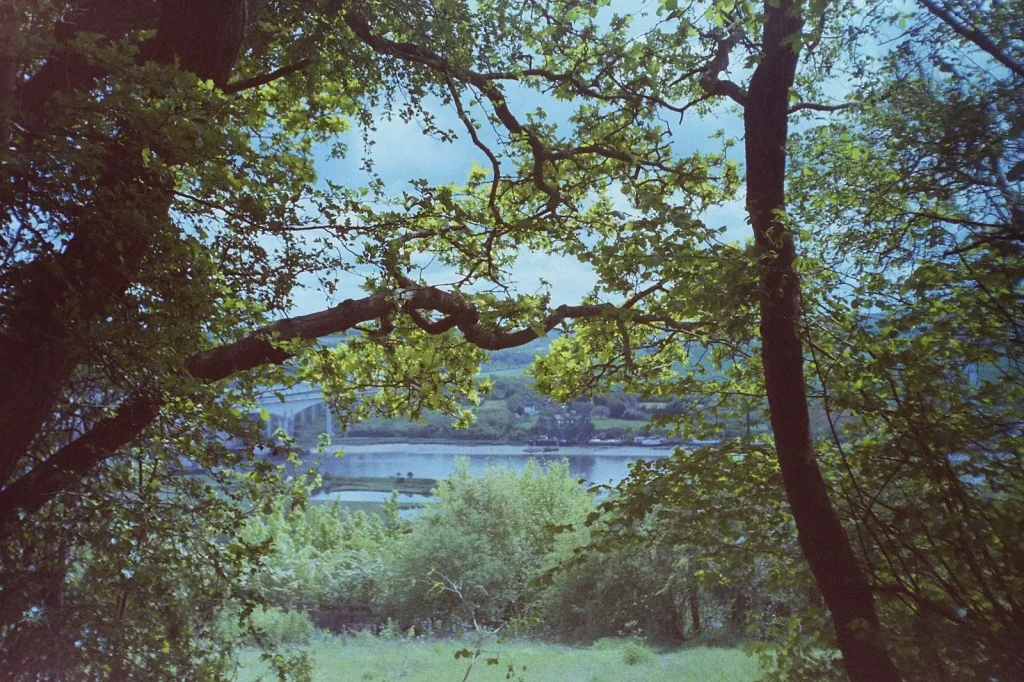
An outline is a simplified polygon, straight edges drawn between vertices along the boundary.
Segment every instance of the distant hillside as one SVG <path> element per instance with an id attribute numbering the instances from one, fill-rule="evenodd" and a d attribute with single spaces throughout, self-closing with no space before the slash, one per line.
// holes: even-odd
<path id="1" fill-rule="evenodd" d="M 481 369 L 485 374 L 494 373 L 510 373 L 514 370 L 523 371 L 534 361 L 536 355 L 547 353 L 553 340 L 557 336 L 553 334 L 535 340 L 523 346 L 492 352 L 489 361 L 485 363 Z"/>
<path id="2" fill-rule="evenodd" d="M 557 337 L 557 333 L 552 333 L 545 337 L 537 339 L 523 346 L 492 352 L 489 359 L 482 368 L 483 373 L 511 374 L 513 370 L 523 371 L 533 362 L 537 354 L 543 354 L 547 352 L 553 339 Z M 336 347 L 344 338 L 345 334 L 335 334 L 318 339 L 320 345 L 331 348 Z M 359 332 L 351 332 L 355 335 Z"/>

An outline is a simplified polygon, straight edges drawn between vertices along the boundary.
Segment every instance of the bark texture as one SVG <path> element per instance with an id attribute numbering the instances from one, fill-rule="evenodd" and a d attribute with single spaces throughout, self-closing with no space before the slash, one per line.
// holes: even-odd
<path id="1" fill-rule="evenodd" d="M 0 492 L 0 535 L 16 523 L 20 515 L 34 513 L 56 495 L 72 488 L 101 461 L 127 443 L 135 439 L 141 431 L 155 419 L 160 406 L 158 400 L 148 396 L 136 396 L 123 405 L 117 414 L 99 422 L 89 431 L 52 455 L 43 463 Z"/>
<path id="2" fill-rule="evenodd" d="M 105 172 L 97 192 L 80 212 L 82 217 L 72 226 L 67 248 L 57 254 L 42 257 L 5 275 L 3 285 L 13 293 L 4 305 L 5 326 L 0 337 L 0 427 L 0 486 L 9 480 L 28 451 L 81 360 L 90 325 L 100 324 L 103 313 L 119 303 L 131 283 L 136 281 L 155 235 L 167 225 L 172 188 L 167 178 L 158 176 L 143 165 L 140 147 L 132 142 L 130 130 L 109 145 Z M 142 49 L 143 58 L 172 62 L 220 85 L 226 83 L 240 46 L 247 16 L 245 0 L 164 0 L 160 3 L 156 37 Z M 54 29 L 60 42 L 52 58 L 22 90 L 22 120 L 43 119 L 48 100 L 58 92 L 90 88 L 103 71 L 59 47 L 79 32 L 89 31 L 115 39 L 153 23 L 157 4 L 146 0 L 125 3 L 94 0 L 84 2 Z"/>
<path id="3" fill-rule="evenodd" d="M 785 205 L 784 188 L 789 97 L 799 55 L 784 41 L 802 28 L 791 2 L 767 3 L 762 59 L 750 82 L 744 114 L 747 170 L 747 206 L 761 263 L 761 339 L 766 388 L 776 449 L 787 497 L 797 525 L 799 544 L 830 611 L 847 674 L 853 682 L 895 682 L 902 679 L 879 636 L 879 624 L 872 593 L 861 572 L 845 530 L 829 498 L 826 485 L 817 462 L 813 446 L 803 368 L 799 277 L 795 268 L 796 252 L 794 239 L 781 218 Z"/>

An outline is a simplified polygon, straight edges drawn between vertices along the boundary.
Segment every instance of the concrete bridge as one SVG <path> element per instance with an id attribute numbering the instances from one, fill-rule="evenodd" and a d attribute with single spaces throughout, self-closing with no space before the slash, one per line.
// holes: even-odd
<path id="1" fill-rule="evenodd" d="M 322 391 L 318 388 L 305 384 L 297 384 L 289 388 L 277 386 L 266 389 L 260 394 L 259 407 L 271 416 L 266 423 L 266 434 L 268 438 L 280 427 L 287 435 L 294 436 L 297 422 L 307 410 L 313 413 L 309 417 L 326 415 L 325 433 L 333 434 L 333 417 L 324 400 Z"/>

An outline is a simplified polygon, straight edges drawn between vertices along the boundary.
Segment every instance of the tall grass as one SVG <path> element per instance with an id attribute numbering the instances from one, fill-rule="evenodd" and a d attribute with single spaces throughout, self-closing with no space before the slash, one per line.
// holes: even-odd
<path id="1" fill-rule="evenodd" d="M 529 682 L 750 682 L 757 679 L 759 672 L 756 661 L 738 649 L 694 648 L 658 654 L 630 640 L 615 641 L 603 640 L 599 647 L 571 647 L 528 641 L 490 643 L 472 665 L 467 680 L 479 682 L 505 681 L 511 664 L 517 678 Z M 457 682 L 463 679 L 470 664 L 466 658 L 455 659 L 455 651 L 474 647 L 469 640 L 433 640 L 384 639 L 361 635 L 353 637 L 324 639 L 311 646 L 315 681 L 404 682 Z M 273 679 L 254 651 L 243 654 L 240 682 Z M 487 665 L 487 658 L 498 658 L 498 665 Z"/>

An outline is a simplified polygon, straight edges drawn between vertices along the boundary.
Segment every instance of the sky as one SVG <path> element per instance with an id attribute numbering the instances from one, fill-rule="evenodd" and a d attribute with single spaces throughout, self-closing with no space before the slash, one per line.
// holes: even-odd
<path id="1" fill-rule="evenodd" d="M 428 108 L 436 118 L 439 127 L 461 133 L 456 142 L 446 143 L 425 135 L 418 121 L 405 122 L 398 118 L 378 118 L 372 151 L 375 170 L 393 197 L 409 187 L 409 180 L 422 178 L 433 184 L 464 183 L 474 161 L 489 169 L 490 163 L 469 139 L 453 107 L 428 99 Z M 539 290 L 542 279 L 551 284 L 552 305 L 576 303 L 593 290 L 597 279 L 592 269 L 570 257 L 524 251 L 512 270 L 512 283 L 517 291 L 528 294 Z M 691 114 L 682 125 L 673 124 L 675 150 L 681 156 L 697 151 L 720 151 L 722 142 L 711 135 L 722 128 L 730 137 L 741 138 L 743 123 L 731 104 L 724 104 L 715 112 L 701 119 Z M 361 168 L 363 144 L 360 131 L 354 129 L 348 136 L 349 154 L 344 158 L 330 158 L 325 147 L 317 167 L 321 178 L 350 187 L 364 186 L 369 178 Z M 527 112 L 543 107 L 551 123 L 567 122 L 575 104 L 555 101 L 533 90 L 506 85 L 509 106 L 520 120 L 525 120 Z M 306 281 L 307 286 L 295 292 L 292 314 L 299 315 L 321 310 L 346 298 L 366 295 L 359 289 L 360 277 L 348 276 L 332 300 L 319 290 L 312 279 Z M 727 227 L 726 242 L 747 239 L 746 212 L 740 199 L 707 212 L 703 217 L 708 226 Z M 424 272 L 428 281 L 447 281 L 452 273 L 433 267 Z M 487 145 L 495 142 L 495 134 L 486 124 L 479 134 Z M 482 113 L 476 112 L 477 120 L 485 120 Z M 621 210 L 629 209 L 623 198 Z"/>
<path id="2" fill-rule="evenodd" d="M 464 182 L 474 160 L 489 167 L 481 152 L 463 137 L 453 143 L 444 143 L 424 134 L 417 121 L 407 123 L 396 119 L 378 121 L 372 154 L 376 171 L 393 195 L 409 188 L 409 180 L 423 178 L 435 184 Z M 552 305 L 577 303 L 594 289 L 597 279 L 591 267 L 570 257 L 523 250 L 512 270 L 512 281 L 516 290 L 523 293 L 537 292 L 543 279 L 551 285 Z M 366 184 L 368 177 L 361 167 L 362 143 L 356 130 L 350 134 L 348 157 L 330 159 L 324 149 L 317 170 L 322 179 L 352 187 Z M 360 277 L 345 277 L 338 293 L 332 299 L 320 291 L 312 279 L 305 281 L 306 286 L 295 293 L 292 314 L 299 315 L 321 310 L 346 298 L 366 295 L 359 289 Z M 727 227 L 726 241 L 745 239 L 749 233 L 741 199 L 708 211 L 703 218 L 708 225 Z M 705 120 L 690 119 L 676 138 L 691 141 L 707 141 L 718 127 L 734 128 L 740 124 L 737 115 L 725 113 Z M 458 131 L 462 125 L 453 112 L 439 104 L 431 110 L 443 124 Z M 424 272 L 428 280 L 443 281 L 450 279 L 450 272 L 432 266 Z M 682 154 L 692 151 L 696 145 L 677 142 L 677 150 Z M 523 102 L 515 111 L 524 112 L 533 109 L 537 102 Z M 628 209 L 624 199 L 620 209 Z M 719 147 L 717 141 L 707 149 Z"/>

